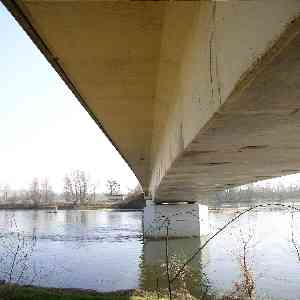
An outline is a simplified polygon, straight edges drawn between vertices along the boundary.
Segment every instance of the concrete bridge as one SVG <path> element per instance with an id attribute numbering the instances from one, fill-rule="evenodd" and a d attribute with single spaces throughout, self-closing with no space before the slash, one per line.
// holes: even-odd
<path id="1" fill-rule="evenodd" d="M 152 198 L 156 204 L 187 201 L 191 203 L 201 200 L 208 193 L 264 179 L 300 172 L 300 0 L 204 1 L 53 1 L 1 0 L 7 7 L 99 126 L 107 135 L 137 176 L 146 194 Z M 150 206 L 151 214 L 156 212 Z"/>

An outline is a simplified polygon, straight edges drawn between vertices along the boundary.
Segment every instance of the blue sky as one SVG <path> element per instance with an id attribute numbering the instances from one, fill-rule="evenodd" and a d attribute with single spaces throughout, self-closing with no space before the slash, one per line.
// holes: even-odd
<path id="1" fill-rule="evenodd" d="M 81 169 L 86 171 L 94 182 L 99 183 L 99 189 L 103 189 L 105 182 L 108 178 L 114 178 L 121 182 L 123 190 L 135 187 L 138 182 L 127 165 L 94 122 L 25 33 L 7 11 L 0 2 L 0 27 L 1 41 L 5 41 L 5 45 L 1 45 L 0 66 L 0 157 L 0 185 L 8 184 L 13 188 L 26 188 L 34 177 L 43 178 L 48 177 L 54 189 L 59 191 L 62 187 L 62 181 L 65 174 L 75 169 Z"/>

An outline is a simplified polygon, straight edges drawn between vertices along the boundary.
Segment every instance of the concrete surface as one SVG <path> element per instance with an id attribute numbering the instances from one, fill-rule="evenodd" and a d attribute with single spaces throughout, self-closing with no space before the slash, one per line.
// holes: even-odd
<path id="1" fill-rule="evenodd" d="M 198 237 L 206 235 L 209 233 L 208 212 L 208 207 L 204 205 L 194 204 L 171 204 L 153 205 L 149 204 L 144 208 L 143 225 L 144 237 L 152 239 L 163 238 L 167 237 L 167 229 L 169 238 L 188 237 Z"/>

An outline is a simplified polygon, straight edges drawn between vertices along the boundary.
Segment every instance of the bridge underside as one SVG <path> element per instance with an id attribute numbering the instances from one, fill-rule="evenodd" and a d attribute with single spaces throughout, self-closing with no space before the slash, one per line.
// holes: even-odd
<path id="1" fill-rule="evenodd" d="M 197 200 L 199 195 L 240 185 L 279 176 L 300 172 L 300 33 L 299 19 L 295 27 L 295 32 L 290 32 L 279 41 L 237 85 L 227 100 L 186 148 L 184 152 L 173 164 L 171 169 L 163 179 L 157 193 L 159 199 Z"/>
<path id="2" fill-rule="evenodd" d="M 53 1 L 20 1 L 2 0 L 8 8 L 97 123 L 105 132 L 134 171 L 145 191 L 150 191 L 157 202 L 197 201 L 200 195 L 259 180 L 300 172 L 300 1 L 294 0 L 209 2 L 205 1 L 168 2 L 104 1 L 91 2 Z"/>

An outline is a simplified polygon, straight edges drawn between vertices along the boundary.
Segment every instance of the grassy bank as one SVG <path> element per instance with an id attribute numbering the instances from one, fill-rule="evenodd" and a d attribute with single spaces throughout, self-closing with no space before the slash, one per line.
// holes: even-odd
<path id="1" fill-rule="evenodd" d="M 88 205 L 71 205 L 61 204 L 57 205 L 58 210 L 90 210 L 107 209 L 128 210 L 141 210 L 143 209 L 137 206 L 127 205 L 125 204 L 127 203 L 104 203 L 102 204 L 92 205 L 86 204 Z M 0 209 L 7 210 L 47 210 L 52 211 L 54 208 L 54 206 L 41 205 L 37 206 L 31 205 L 22 205 L 17 204 L 19 205 L 0 205 Z"/>
<path id="2" fill-rule="evenodd" d="M 69 289 L 49 288 L 45 288 L 29 286 L 24 286 L 1 284 L 0 287 L 0 300 L 158 300 L 168 300 L 169 298 L 160 294 L 159 296 L 155 293 L 150 293 L 137 290 L 133 290 L 102 293 L 89 290 Z M 201 300 L 249 300 L 249 297 L 229 296 L 224 296 L 220 298 L 211 295 L 201 296 Z M 190 295 L 173 293 L 173 300 L 198 300 Z"/>
<path id="3" fill-rule="evenodd" d="M 44 288 L 28 286 L 2 285 L 0 287 L 0 299 L 3 300 L 139 300 L 148 299 L 150 300 L 155 299 L 150 295 L 140 295 L 133 291 L 125 291 L 106 293 L 100 293 L 93 291 L 78 290 L 66 289 L 62 289 Z"/>
<path id="4" fill-rule="evenodd" d="M 58 209 L 63 210 L 73 209 L 84 210 L 108 209 L 115 209 L 140 210 L 145 207 L 145 202 L 144 198 L 142 194 L 137 194 L 128 196 L 125 200 L 115 201 L 105 201 L 96 204 L 88 203 L 80 205 L 76 205 L 71 203 L 64 203 L 66 202 L 60 203 L 60 202 L 52 204 L 47 204 L 43 203 L 36 205 L 25 203 L 0 203 L 0 209 L 10 209 L 14 210 L 23 209 L 29 209 L 51 210 L 56 206 Z"/>

